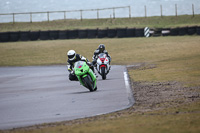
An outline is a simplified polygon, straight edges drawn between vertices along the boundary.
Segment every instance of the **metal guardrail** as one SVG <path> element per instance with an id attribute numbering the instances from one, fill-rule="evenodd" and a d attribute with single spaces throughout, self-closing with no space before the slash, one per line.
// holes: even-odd
<path id="1" fill-rule="evenodd" d="M 123 6 L 121 7 L 115 7 L 107 8 L 93 9 L 77 10 L 60 11 L 55 11 L 39 12 L 32 12 L 16 13 L 10 13 L 0 14 L 1 15 L 12 15 L 13 19 L 13 23 L 15 23 L 15 16 L 18 15 L 29 14 L 30 16 L 30 20 L 31 24 L 33 22 L 32 15 L 33 14 L 47 14 L 47 20 L 49 23 L 50 14 L 53 13 L 63 13 L 64 15 L 63 19 L 66 20 L 66 13 L 69 12 L 80 12 L 80 18 L 82 21 L 83 17 L 83 12 L 92 11 L 96 11 L 97 13 L 97 19 L 101 18 L 99 16 L 99 12 L 103 10 L 112 10 L 113 12 L 113 18 L 115 18 L 115 10 L 118 9 L 127 8 L 129 11 L 129 18 L 131 18 L 131 7 L 129 6 Z"/>

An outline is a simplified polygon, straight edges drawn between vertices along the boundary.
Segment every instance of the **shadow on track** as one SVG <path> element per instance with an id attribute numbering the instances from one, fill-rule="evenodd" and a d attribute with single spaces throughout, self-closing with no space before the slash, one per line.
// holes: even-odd
<path id="1" fill-rule="evenodd" d="M 93 92 L 91 92 L 88 90 L 89 91 L 84 91 L 78 92 L 66 93 L 69 94 L 82 94 L 93 93 L 98 92 L 103 90 L 97 90 Z"/>
<path id="2" fill-rule="evenodd" d="M 100 78 L 96 80 L 99 81 L 104 81 L 111 80 L 120 79 L 122 78 L 109 78 L 104 80 Z"/>

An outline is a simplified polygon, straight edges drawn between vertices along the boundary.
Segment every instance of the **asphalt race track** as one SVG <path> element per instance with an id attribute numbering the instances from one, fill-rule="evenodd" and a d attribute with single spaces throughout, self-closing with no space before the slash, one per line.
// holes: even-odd
<path id="1" fill-rule="evenodd" d="M 77 81 L 69 81 L 68 78 L 67 66 L 31 66 L 29 67 L 0 67 L 0 129 L 8 129 L 33 125 L 38 124 L 61 121 L 69 120 L 93 116 L 107 113 L 127 108 L 134 103 L 131 90 L 128 82 L 128 78 L 125 66 L 112 66 L 110 73 L 107 76 L 107 80 L 102 80 L 100 75 L 99 75 L 97 83 L 98 88 L 96 92 L 90 92 Z"/>

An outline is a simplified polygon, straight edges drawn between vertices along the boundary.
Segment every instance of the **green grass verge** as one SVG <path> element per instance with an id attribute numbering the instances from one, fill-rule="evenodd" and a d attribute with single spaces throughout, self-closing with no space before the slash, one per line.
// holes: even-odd
<path id="1" fill-rule="evenodd" d="M 140 69 L 129 71 L 130 77 L 136 81 L 148 81 L 152 82 L 161 81 L 178 81 L 183 83 L 187 86 L 200 86 L 200 36 L 182 36 L 180 37 L 169 37 L 147 38 L 126 38 L 120 39 L 116 38 L 112 39 L 87 39 L 65 40 L 42 41 L 24 42 L 0 43 L 0 66 L 16 66 L 37 65 L 66 64 L 67 59 L 66 54 L 69 49 L 73 49 L 90 60 L 90 62 L 94 51 L 100 43 L 104 43 L 108 51 L 112 57 L 112 64 L 125 65 L 131 65 L 140 62 L 146 62 L 147 65 Z M 156 132 L 165 132 L 169 133 L 186 132 L 199 132 L 200 117 L 199 113 L 200 109 L 200 103 L 198 102 L 191 105 L 187 105 L 179 107 L 167 109 L 160 111 L 149 112 L 142 114 L 135 113 L 130 115 L 125 115 L 121 117 L 112 119 L 101 120 L 93 122 L 88 122 L 84 124 L 50 127 L 41 129 L 27 130 L 12 130 L 16 133 L 23 132 L 37 133 L 44 132 L 72 132 L 76 133 L 85 132 L 107 132 L 111 133 L 132 132 L 147 132 L 151 133 Z M 155 64 L 154 68 L 147 66 L 150 64 Z M 176 114 L 177 109 L 180 113 Z M 169 115 L 162 115 L 167 114 Z"/>
<path id="2" fill-rule="evenodd" d="M 79 53 L 87 58 L 91 61 L 92 56 L 94 51 L 100 43 L 104 43 L 109 52 L 112 57 L 112 64 L 129 65 L 138 62 L 144 62 L 156 64 L 156 68 L 152 69 L 147 69 L 142 71 L 136 70 L 130 72 L 131 78 L 137 81 L 165 81 L 174 80 L 182 82 L 187 82 L 188 85 L 200 85 L 200 46 L 199 44 L 200 40 L 199 36 L 184 36 L 180 37 L 170 37 L 148 38 L 143 38 L 103 39 L 87 39 L 65 40 L 42 41 L 2 43 L 0 45 L 0 66 L 16 66 L 39 65 L 66 64 L 67 58 L 67 50 L 74 49 L 78 53 Z"/>
<path id="3" fill-rule="evenodd" d="M 16 129 L 8 131 L 0 131 L 0 133 L 36 133 L 147 133 L 145 132 L 152 133 L 199 133 L 200 129 L 199 125 L 200 123 L 200 117 L 199 112 L 195 112 L 195 111 L 199 111 L 200 102 L 197 103 L 194 103 L 189 105 L 183 106 L 176 108 L 172 108 L 162 111 L 156 111 L 152 112 L 140 113 L 126 114 L 119 117 L 113 117 L 113 115 L 108 114 L 102 119 L 97 120 L 99 121 L 92 120 L 88 122 L 88 120 L 86 123 L 82 121 L 80 123 L 76 123 L 67 125 L 65 125 L 65 123 L 55 126 L 48 126 L 47 124 L 43 124 L 47 126 L 43 128 L 35 127 L 37 128 L 23 129 Z M 176 113 L 178 109 L 179 113 Z"/>
<path id="4" fill-rule="evenodd" d="M 50 30 L 54 30 L 75 29 L 90 29 L 101 28 L 99 29 L 108 28 L 121 28 L 128 27 L 143 28 L 147 26 L 153 28 L 163 28 L 168 27 L 166 28 L 173 27 L 188 26 L 192 26 L 196 25 L 200 26 L 200 15 L 195 15 L 194 17 L 191 15 L 183 15 L 178 17 L 172 16 L 155 17 L 151 17 L 143 18 L 145 17 L 129 18 L 131 19 L 127 18 L 105 19 L 98 19 L 100 20 L 92 19 L 86 19 L 82 21 L 78 20 L 65 20 L 67 21 L 62 20 L 58 20 L 47 22 L 32 22 L 34 23 L 26 22 L 16 22 L 15 24 L 11 23 L 0 23 L 0 32 L 15 31 L 27 31 Z"/>

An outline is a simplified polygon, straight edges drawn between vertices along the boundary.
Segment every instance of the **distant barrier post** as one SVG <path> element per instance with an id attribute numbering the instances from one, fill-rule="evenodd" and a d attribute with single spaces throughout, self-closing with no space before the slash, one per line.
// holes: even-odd
<path id="1" fill-rule="evenodd" d="M 66 11 L 64 11 L 64 20 L 66 20 Z"/>
<path id="2" fill-rule="evenodd" d="M 178 16 L 177 9 L 177 4 L 175 4 L 175 12 L 176 18 Z"/>
<path id="3" fill-rule="evenodd" d="M 80 18 L 82 22 L 82 10 L 80 10 Z"/>
<path id="4" fill-rule="evenodd" d="M 129 18 L 131 18 L 131 7 L 129 5 Z"/>
<path id="5" fill-rule="evenodd" d="M 97 9 L 97 19 L 99 19 L 99 9 Z"/>
<path id="6" fill-rule="evenodd" d="M 150 31 L 149 27 L 145 27 L 144 30 L 144 35 L 145 37 L 149 37 L 150 35 Z"/>
<path id="7" fill-rule="evenodd" d="M 115 20 L 115 8 L 113 8 L 113 17 Z"/>
<path id="8" fill-rule="evenodd" d="M 49 23 L 49 12 L 47 12 L 47 19 Z"/>
<path id="9" fill-rule="evenodd" d="M 30 23 L 32 23 L 32 13 L 30 11 Z"/>
<path id="10" fill-rule="evenodd" d="M 194 18 L 194 4 L 192 4 L 192 12 Z"/>
<path id="11" fill-rule="evenodd" d="M 13 13 L 13 25 L 15 22 L 15 13 Z"/>

